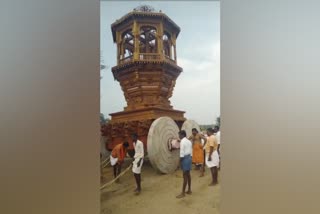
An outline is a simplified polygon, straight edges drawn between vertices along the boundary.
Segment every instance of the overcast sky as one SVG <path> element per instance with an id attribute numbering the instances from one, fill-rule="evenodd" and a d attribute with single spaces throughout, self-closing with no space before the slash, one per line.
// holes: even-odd
<path id="1" fill-rule="evenodd" d="M 101 89 L 101 111 L 107 118 L 112 113 L 122 111 L 126 104 L 122 91 L 118 82 L 113 79 L 111 68 L 116 65 L 116 44 L 113 43 L 111 29 L 111 24 L 118 19 L 138 6 L 144 4 L 154 7 L 157 11 L 161 10 L 171 18 L 174 22 L 180 26 L 181 31 L 177 39 L 177 61 L 179 66 L 183 68 L 183 71 L 177 79 L 171 100 L 171 103 L 175 109 L 186 111 L 185 118 L 195 120 L 200 124 L 210 124 L 214 123 L 216 117 L 220 115 L 220 3 L 213 1 L 156 1 L 139 1 L 103 1 L 101 4 L 101 51 L 103 63 L 108 67 L 102 71 Z"/>

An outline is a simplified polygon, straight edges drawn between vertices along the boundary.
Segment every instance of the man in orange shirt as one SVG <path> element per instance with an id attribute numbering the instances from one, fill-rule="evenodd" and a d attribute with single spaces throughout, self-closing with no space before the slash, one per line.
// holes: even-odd
<path id="1" fill-rule="evenodd" d="M 111 154 L 110 159 L 111 166 L 113 166 L 114 176 L 115 179 L 121 172 L 121 167 L 124 161 L 125 155 L 126 157 L 127 149 L 129 146 L 128 142 L 124 142 L 124 143 L 116 145 L 113 149 Z M 118 178 L 117 181 L 119 181 Z"/>

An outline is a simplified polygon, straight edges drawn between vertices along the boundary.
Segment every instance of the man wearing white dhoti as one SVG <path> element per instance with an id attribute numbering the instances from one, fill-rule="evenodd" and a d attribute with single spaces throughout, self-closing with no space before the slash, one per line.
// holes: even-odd
<path id="1" fill-rule="evenodd" d="M 143 143 L 139 140 L 137 134 L 133 134 L 132 136 L 135 153 L 134 158 L 132 170 L 135 178 L 137 187 L 134 192 L 138 194 L 139 193 L 141 192 L 141 169 L 143 164 L 144 152 L 144 147 Z"/>
<path id="2" fill-rule="evenodd" d="M 219 159 L 219 155 L 217 151 L 218 145 L 217 141 L 214 135 L 214 131 L 212 128 L 208 128 L 207 131 L 208 138 L 205 146 L 206 155 L 205 159 L 207 167 L 210 168 L 212 176 L 212 182 L 208 185 L 212 186 L 217 184 L 218 182 L 218 173 Z"/>
<path id="3" fill-rule="evenodd" d="M 219 155 L 219 167 L 218 167 L 220 171 L 221 165 L 221 153 L 220 149 L 221 149 L 220 132 L 220 127 L 218 126 L 216 126 L 214 130 L 215 131 L 215 135 L 218 145 L 217 151 Z"/>
<path id="4" fill-rule="evenodd" d="M 214 132 L 215 130 L 215 136 L 217 141 L 218 147 L 217 152 L 218 150 L 219 157 L 220 155 L 220 146 L 221 148 L 220 144 L 221 146 L 220 142 L 221 144 L 220 139 L 220 127 L 218 126 L 216 126 Z"/>

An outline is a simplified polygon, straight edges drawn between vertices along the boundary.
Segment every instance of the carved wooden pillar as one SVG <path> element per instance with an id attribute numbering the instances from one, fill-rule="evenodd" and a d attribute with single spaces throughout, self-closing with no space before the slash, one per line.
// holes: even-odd
<path id="1" fill-rule="evenodd" d="M 139 60 L 139 35 L 140 37 L 139 32 L 139 26 L 136 21 L 134 21 L 133 26 L 132 32 L 134 37 L 134 51 L 133 56 L 134 60 Z"/>
<path id="2" fill-rule="evenodd" d="M 171 59 L 173 53 L 172 52 L 172 41 L 170 38 L 168 42 L 169 48 L 168 58 L 169 57 Z"/>
<path id="3" fill-rule="evenodd" d="M 121 45 L 117 44 L 117 64 L 121 63 L 120 62 L 120 46 Z"/>
<path id="4" fill-rule="evenodd" d="M 121 47 L 119 43 L 120 39 L 119 32 L 116 32 L 116 36 L 117 46 L 117 64 L 121 63 L 120 62 L 120 49 Z"/>
<path id="5" fill-rule="evenodd" d="M 172 40 L 173 40 L 174 53 L 174 57 L 175 63 L 177 61 L 177 57 L 176 48 L 176 36 L 174 33 Z"/>
<path id="6" fill-rule="evenodd" d="M 118 44 L 119 46 L 119 58 L 120 60 L 124 58 L 123 56 L 124 54 L 123 41 L 121 37 Z"/>
<path id="7" fill-rule="evenodd" d="M 164 59 L 163 46 L 163 37 L 164 33 L 163 28 L 163 24 L 161 24 L 163 23 L 159 24 L 158 35 L 159 35 L 158 39 L 159 37 L 158 44 L 158 54 L 160 55 L 160 59 L 162 60 Z"/>
<path id="8" fill-rule="evenodd" d="M 117 44 L 117 64 L 121 63 L 120 62 L 120 53 L 121 45 L 119 44 Z"/>

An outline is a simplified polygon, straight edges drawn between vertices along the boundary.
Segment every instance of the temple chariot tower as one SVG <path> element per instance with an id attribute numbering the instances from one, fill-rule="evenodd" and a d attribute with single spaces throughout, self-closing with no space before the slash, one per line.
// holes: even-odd
<path id="1" fill-rule="evenodd" d="M 150 131 L 152 125 L 156 119 L 163 118 L 167 118 L 160 123 L 160 126 L 166 127 L 175 126 L 170 132 L 177 137 L 177 133 L 186 119 L 184 116 L 184 111 L 174 109 L 169 100 L 171 97 L 178 77 L 183 70 L 177 63 L 176 41 L 180 32 L 180 27 L 164 13 L 154 11 L 150 6 L 142 6 L 135 9 L 114 22 L 111 27 L 114 42 L 117 46 L 117 63 L 112 69 L 114 79 L 120 83 L 127 104 L 122 111 L 117 112 L 110 114 L 112 120 L 107 127 L 105 127 L 104 132 L 108 139 L 108 148 L 110 149 L 127 139 L 131 145 L 130 135 L 135 131 L 138 135 L 140 140 L 142 140 L 146 148 L 150 146 L 152 140 L 150 135 L 154 136 Z M 168 144 L 162 141 L 170 141 L 173 137 L 168 137 L 160 142 Z M 158 127 L 153 127 L 153 132 L 160 128 Z M 153 151 L 157 150 L 153 145 Z"/>

